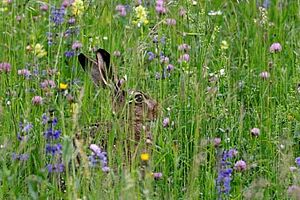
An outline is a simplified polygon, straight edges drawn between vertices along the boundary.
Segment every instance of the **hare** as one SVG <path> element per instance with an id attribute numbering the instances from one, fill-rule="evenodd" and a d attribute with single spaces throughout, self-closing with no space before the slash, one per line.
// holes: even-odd
<path id="1" fill-rule="evenodd" d="M 134 137 L 128 136 L 128 139 L 137 143 L 144 139 L 146 143 L 151 143 L 152 137 L 149 128 L 146 124 L 149 122 L 153 121 L 157 118 L 158 108 L 158 103 L 148 95 L 140 91 L 136 90 L 126 90 L 121 89 L 122 83 L 125 79 L 119 79 L 112 68 L 110 64 L 110 54 L 105 50 L 100 48 L 96 52 L 96 58 L 95 60 L 88 57 L 81 53 L 78 56 L 78 60 L 85 72 L 87 72 L 90 76 L 95 85 L 101 87 L 112 90 L 111 92 L 112 96 L 112 107 L 115 112 L 128 117 L 126 121 L 128 124 L 128 126 L 134 134 Z M 103 129 L 110 130 L 107 127 Z"/>

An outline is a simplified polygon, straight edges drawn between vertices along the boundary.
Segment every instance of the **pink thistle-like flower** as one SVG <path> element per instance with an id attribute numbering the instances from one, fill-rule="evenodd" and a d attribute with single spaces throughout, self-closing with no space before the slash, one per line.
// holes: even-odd
<path id="1" fill-rule="evenodd" d="M 259 136 L 260 134 L 260 129 L 258 128 L 252 128 L 251 130 L 251 134 L 254 136 Z"/>
<path id="2" fill-rule="evenodd" d="M 157 172 L 153 173 L 153 176 L 155 180 L 158 180 L 162 178 L 163 174 L 160 172 Z"/>
<path id="3" fill-rule="evenodd" d="M 178 60 L 179 63 L 185 62 L 189 62 L 190 58 L 189 54 L 185 54 L 181 56 L 180 57 Z"/>
<path id="4" fill-rule="evenodd" d="M 0 63 L 0 73 L 3 72 L 7 73 L 11 71 L 11 67 L 10 63 L 5 62 L 1 62 L 3 63 Z"/>
<path id="5" fill-rule="evenodd" d="M 41 105 L 43 102 L 43 98 L 40 96 L 34 96 L 32 99 L 32 103 L 35 105 Z"/>
<path id="6" fill-rule="evenodd" d="M 78 42 L 80 41 L 75 41 L 72 45 L 72 49 L 74 50 L 78 50 L 78 49 L 82 48 L 82 43 Z"/>
<path id="7" fill-rule="evenodd" d="M 40 6 L 40 10 L 45 12 L 48 11 L 49 8 L 47 4 L 43 4 Z"/>
<path id="8" fill-rule="evenodd" d="M 240 171 L 245 171 L 247 167 L 246 162 L 242 160 L 240 160 L 236 162 L 234 168 L 235 170 Z"/>
<path id="9" fill-rule="evenodd" d="M 171 18 L 167 18 L 166 20 L 166 24 L 170 26 L 175 26 L 176 24 L 176 20 Z"/>
<path id="10" fill-rule="evenodd" d="M 282 48 L 282 47 L 280 43 L 274 43 L 270 46 L 269 50 L 272 54 L 273 53 L 281 52 Z"/>
<path id="11" fill-rule="evenodd" d="M 20 69 L 22 70 L 18 70 L 17 74 L 18 72 L 18 75 L 28 77 L 32 74 L 31 73 L 28 69 Z"/>
<path id="12" fill-rule="evenodd" d="M 214 138 L 214 146 L 216 147 L 220 146 L 221 142 L 221 138 Z"/>
<path id="13" fill-rule="evenodd" d="M 170 120 L 167 116 L 165 119 L 164 117 L 163 123 L 163 127 L 165 127 L 165 128 L 169 126 L 170 124 Z"/>

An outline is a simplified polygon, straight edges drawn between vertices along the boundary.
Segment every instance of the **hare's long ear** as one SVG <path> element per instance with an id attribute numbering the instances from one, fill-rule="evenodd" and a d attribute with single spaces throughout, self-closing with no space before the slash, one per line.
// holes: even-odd
<path id="1" fill-rule="evenodd" d="M 106 51 L 103 49 L 98 49 L 96 53 L 96 61 L 93 60 L 87 57 L 83 54 L 79 54 L 78 59 L 80 63 L 84 70 L 88 72 L 90 74 L 93 81 L 97 86 L 108 86 L 108 81 L 111 77 L 112 75 L 112 71 L 110 67 L 110 54 Z"/>

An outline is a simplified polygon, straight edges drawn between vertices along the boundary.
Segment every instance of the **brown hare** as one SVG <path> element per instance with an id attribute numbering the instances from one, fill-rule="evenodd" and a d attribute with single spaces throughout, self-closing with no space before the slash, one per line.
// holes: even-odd
<path id="1" fill-rule="evenodd" d="M 158 108 L 158 103 L 146 94 L 140 91 L 134 90 L 128 90 L 126 91 L 120 88 L 125 79 L 118 79 L 118 78 L 110 64 L 110 54 L 105 50 L 100 48 L 96 52 L 96 58 L 95 60 L 88 57 L 81 53 L 78 56 L 78 60 L 82 67 L 90 76 L 95 85 L 98 86 L 109 89 L 111 90 L 112 98 L 112 107 L 114 111 L 123 117 L 127 116 L 126 122 L 124 122 L 123 126 L 129 127 L 129 132 L 134 133 L 126 136 L 128 140 L 133 141 L 136 145 L 140 142 L 145 143 L 151 143 L 152 138 L 149 126 L 149 123 L 157 118 Z M 100 121 L 95 127 L 104 126 Z M 108 130 L 111 128 L 105 127 L 99 128 Z M 103 135 L 102 131 L 96 131 L 98 133 Z"/>

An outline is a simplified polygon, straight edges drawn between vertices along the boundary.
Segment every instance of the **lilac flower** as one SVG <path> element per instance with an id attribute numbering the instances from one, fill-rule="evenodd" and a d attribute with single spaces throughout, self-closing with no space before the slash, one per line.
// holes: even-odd
<path id="1" fill-rule="evenodd" d="M 23 125 L 22 132 L 28 133 L 33 127 L 34 126 L 30 123 L 27 123 L 24 127 Z"/>
<path id="2" fill-rule="evenodd" d="M 253 128 L 251 129 L 251 133 L 253 136 L 257 136 L 256 137 L 260 135 L 260 129 L 258 128 Z"/>
<path id="3" fill-rule="evenodd" d="M 188 52 L 191 48 L 189 45 L 184 43 L 185 44 L 182 44 L 178 46 L 178 50 L 181 51 Z"/>
<path id="4" fill-rule="evenodd" d="M 94 144 L 91 144 L 90 147 L 91 151 L 92 149 L 92 153 L 89 157 L 90 166 L 95 167 L 99 166 L 99 163 L 103 172 L 109 172 L 110 169 L 109 168 L 107 165 L 107 153 L 101 150 L 101 149 L 98 145 Z"/>
<path id="5" fill-rule="evenodd" d="M 74 0 L 64 0 L 62 4 L 62 6 L 66 8 L 67 7 L 71 6 L 72 4 L 73 2 L 74 4 Z"/>
<path id="6" fill-rule="evenodd" d="M 78 42 L 80 41 L 75 41 L 72 45 L 72 49 L 75 50 L 80 50 L 78 49 L 82 48 L 82 43 Z"/>
<path id="7" fill-rule="evenodd" d="M 153 173 L 153 176 L 155 180 L 158 180 L 162 178 L 163 174 L 160 172 L 157 172 Z"/>
<path id="8" fill-rule="evenodd" d="M 216 147 L 220 146 L 221 142 L 221 138 L 214 138 L 214 146 Z"/>
<path id="9" fill-rule="evenodd" d="M 61 135 L 61 131 L 59 130 L 53 130 L 51 126 L 50 128 L 47 129 L 44 133 L 45 138 L 49 140 L 55 140 L 59 139 L 60 135 Z M 53 122 L 52 123 L 53 125 Z"/>
<path id="10" fill-rule="evenodd" d="M 168 64 L 169 62 L 169 57 L 162 55 L 160 57 L 160 63 L 164 64 Z"/>
<path id="11" fill-rule="evenodd" d="M 7 73 L 11 71 L 11 67 L 10 63 L 5 62 L 1 62 L 3 63 L 0 63 L 0 73 L 3 72 Z"/>
<path id="12" fill-rule="evenodd" d="M 41 105 L 43 102 L 43 98 L 40 96 L 34 96 L 32 99 L 32 103 L 35 105 Z"/>
<path id="13" fill-rule="evenodd" d="M 281 52 L 282 48 L 281 44 L 279 43 L 273 43 L 270 47 L 269 49 L 270 53 L 274 53 Z"/>
<path id="14" fill-rule="evenodd" d="M 295 159 L 295 163 L 299 166 L 297 167 L 300 167 L 300 157 L 298 157 Z"/>
<path id="15" fill-rule="evenodd" d="M 118 11 L 118 14 L 123 17 L 126 16 L 127 12 L 126 11 L 126 7 L 123 5 L 120 4 L 116 6 L 115 10 Z"/>
<path id="16" fill-rule="evenodd" d="M 49 173 L 55 172 L 60 173 L 64 171 L 65 167 L 63 163 L 58 163 L 56 164 L 48 164 L 46 167 Z"/>
<path id="17" fill-rule="evenodd" d="M 45 148 L 46 150 L 46 154 L 51 154 L 53 155 L 62 154 L 62 145 L 58 143 L 56 144 L 52 144 L 54 145 L 48 144 L 47 143 Z"/>
<path id="18" fill-rule="evenodd" d="M 148 60 L 151 61 L 155 58 L 155 54 L 153 52 L 149 52 L 147 53 L 148 57 Z"/>
<path id="19" fill-rule="evenodd" d="M 170 120 L 167 116 L 165 119 L 164 117 L 163 124 L 164 129 L 165 128 L 169 126 L 170 124 Z"/>
<path id="20" fill-rule="evenodd" d="M 240 160 L 236 162 L 234 168 L 235 170 L 240 171 L 245 171 L 247 166 L 245 161 L 241 160 Z"/>
<path id="21" fill-rule="evenodd" d="M 71 57 L 75 56 L 75 52 L 73 51 L 67 51 L 63 54 L 68 58 L 72 58 Z"/>
<path id="22" fill-rule="evenodd" d="M 189 54 L 184 54 L 181 56 L 180 57 L 178 60 L 179 63 L 185 62 L 189 62 L 190 58 Z"/>
<path id="23" fill-rule="evenodd" d="M 167 18 L 166 20 L 166 24 L 170 26 L 175 26 L 176 24 L 176 20 L 175 19 Z"/>
<path id="24" fill-rule="evenodd" d="M 15 160 L 23 161 L 27 161 L 29 157 L 29 155 L 25 153 L 23 154 L 19 154 L 13 153 L 12 155 L 12 159 Z"/>
<path id="25" fill-rule="evenodd" d="M 17 71 L 18 75 L 22 76 L 27 77 L 31 76 L 31 72 L 27 69 L 22 69 Z"/>
<path id="26" fill-rule="evenodd" d="M 63 7 L 59 8 L 52 8 L 51 15 L 51 19 L 55 24 L 56 25 L 61 25 L 64 21 L 65 12 L 65 8 Z"/>
<path id="27" fill-rule="evenodd" d="M 164 0 L 158 0 L 156 1 L 156 5 L 155 9 L 158 14 L 164 14 L 168 11 L 167 10 L 165 6 Z"/>
<path id="28" fill-rule="evenodd" d="M 76 20 L 74 17 L 72 17 L 68 20 L 68 24 L 72 25 L 75 24 Z"/>
<path id="29" fill-rule="evenodd" d="M 172 64 L 168 64 L 167 68 L 165 69 L 169 72 L 170 72 L 174 70 L 174 66 Z"/>
<path id="30" fill-rule="evenodd" d="M 270 76 L 269 72 L 265 71 L 263 72 L 261 72 L 259 76 L 263 79 L 268 79 Z"/>

